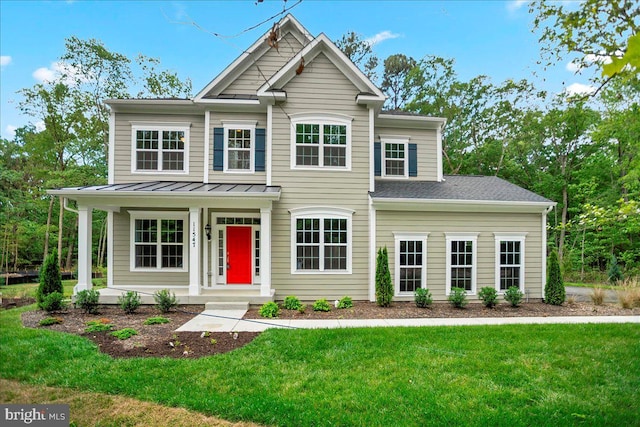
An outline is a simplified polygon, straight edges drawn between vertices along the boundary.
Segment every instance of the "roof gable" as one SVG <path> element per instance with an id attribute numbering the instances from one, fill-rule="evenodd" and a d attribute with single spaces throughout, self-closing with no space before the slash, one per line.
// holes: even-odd
<path id="1" fill-rule="evenodd" d="M 215 97 L 219 95 L 239 77 L 261 58 L 271 49 L 267 42 L 271 29 L 270 29 L 251 46 L 247 49 L 232 63 L 227 67 L 213 80 L 195 96 L 194 102 L 206 102 L 206 97 Z M 293 16 L 289 14 L 278 23 L 279 39 L 279 43 L 289 35 L 293 36 L 301 45 L 307 44 L 314 39 L 311 35 Z"/>
<path id="2" fill-rule="evenodd" d="M 321 52 L 329 59 L 361 93 L 366 100 L 362 103 L 373 103 L 381 105 L 385 101 L 385 96 L 358 68 L 324 33 L 322 33 L 309 43 L 292 58 L 276 73 L 261 86 L 257 93 L 259 99 L 270 99 L 268 98 L 280 99 L 287 96 L 280 90 L 300 72 L 299 67 L 303 64 L 310 64 Z"/>

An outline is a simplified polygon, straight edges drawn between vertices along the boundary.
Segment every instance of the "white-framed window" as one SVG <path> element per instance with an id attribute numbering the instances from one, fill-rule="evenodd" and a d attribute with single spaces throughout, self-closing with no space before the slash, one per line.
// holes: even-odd
<path id="1" fill-rule="evenodd" d="M 427 243 L 428 233 L 394 233 L 395 243 L 395 291 L 396 295 L 413 295 L 416 289 L 426 287 L 427 251 Z"/>
<path id="2" fill-rule="evenodd" d="M 382 155 L 382 176 L 389 178 L 408 178 L 408 139 L 399 139 L 383 138 L 381 139 Z"/>
<path id="3" fill-rule="evenodd" d="M 148 123 L 132 123 L 132 160 L 131 165 L 132 173 L 160 172 L 173 174 L 180 173 L 188 173 L 190 123 L 170 124 Z"/>
<path id="4" fill-rule="evenodd" d="M 337 208 L 300 208 L 291 210 L 291 274 L 316 273 L 351 273 L 352 257 L 352 210 Z"/>
<path id="5" fill-rule="evenodd" d="M 255 134 L 256 122 L 249 122 L 242 121 L 238 122 L 223 122 L 224 130 L 224 172 L 230 172 L 253 173 L 255 169 Z"/>
<path id="6" fill-rule="evenodd" d="M 187 271 L 187 232 L 185 228 L 188 218 L 188 213 L 178 212 L 156 212 L 130 211 L 130 240 L 131 244 L 130 251 L 130 271 Z"/>
<path id="7" fill-rule="evenodd" d="M 464 289 L 468 294 L 475 295 L 476 291 L 477 263 L 477 241 L 478 233 L 445 233 L 446 241 L 446 294 L 449 295 L 452 287 L 456 287 Z"/>
<path id="8" fill-rule="evenodd" d="M 322 168 L 351 170 L 351 124 L 352 118 L 335 114 L 314 115 L 302 114 L 292 115 L 291 140 L 292 138 L 291 161 L 291 169 Z"/>
<path id="9" fill-rule="evenodd" d="M 495 266 L 496 290 L 501 294 L 510 287 L 515 286 L 524 291 L 525 248 L 525 243 L 526 233 L 495 233 Z"/>

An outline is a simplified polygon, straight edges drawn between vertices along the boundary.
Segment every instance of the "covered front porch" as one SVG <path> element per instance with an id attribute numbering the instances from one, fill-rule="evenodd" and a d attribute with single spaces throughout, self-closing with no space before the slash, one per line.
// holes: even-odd
<path id="1" fill-rule="evenodd" d="M 100 290 L 102 304 L 117 303 L 117 298 L 127 291 L 137 291 L 144 303 L 153 304 L 153 294 L 161 289 L 168 289 L 175 294 L 181 304 L 203 304 L 208 302 L 241 301 L 257 304 L 272 300 L 275 292 L 271 287 L 271 221 L 272 203 L 280 198 L 280 188 L 258 184 L 206 184 L 195 182 L 156 181 L 143 183 L 107 185 L 50 190 L 50 194 L 76 201 L 78 218 L 78 282 L 73 293 L 91 288 L 92 256 L 92 211 L 96 209 L 107 211 L 107 288 Z"/>

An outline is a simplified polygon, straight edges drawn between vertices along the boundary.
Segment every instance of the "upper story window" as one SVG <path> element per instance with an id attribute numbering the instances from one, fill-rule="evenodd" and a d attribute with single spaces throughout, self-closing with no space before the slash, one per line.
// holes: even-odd
<path id="1" fill-rule="evenodd" d="M 213 170 L 234 173 L 248 173 L 261 172 L 265 170 L 265 128 L 256 128 L 256 121 L 223 121 L 223 127 L 219 128 L 214 128 L 213 149 Z"/>
<path id="2" fill-rule="evenodd" d="M 383 176 L 388 177 L 408 177 L 407 147 L 408 142 L 394 141 L 384 141 L 384 161 Z"/>
<path id="3" fill-rule="evenodd" d="M 152 172 L 183 173 L 188 172 L 188 153 L 189 125 L 136 124 L 132 124 L 132 172 Z"/>
<path id="4" fill-rule="evenodd" d="M 305 114 L 292 117 L 292 139 L 291 162 L 292 168 L 316 168 L 351 169 L 351 119 L 344 116 L 333 115 L 311 116 Z"/>
<path id="5" fill-rule="evenodd" d="M 380 136 L 381 142 L 374 142 L 374 172 L 375 176 L 380 176 L 384 178 L 398 178 L 402 179 L 418 176 L 417 144 L 409 142 L 409 137 L 399 136 Z"/>

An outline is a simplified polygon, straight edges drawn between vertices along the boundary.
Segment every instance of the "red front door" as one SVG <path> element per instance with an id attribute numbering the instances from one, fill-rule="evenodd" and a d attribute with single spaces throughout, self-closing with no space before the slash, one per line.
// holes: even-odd
<path id="1" fill-rule="evenodd" d="M 252 284 L 252 227 L 235 227 L 228 226 L 227 230 L 227 284 Z"/>

